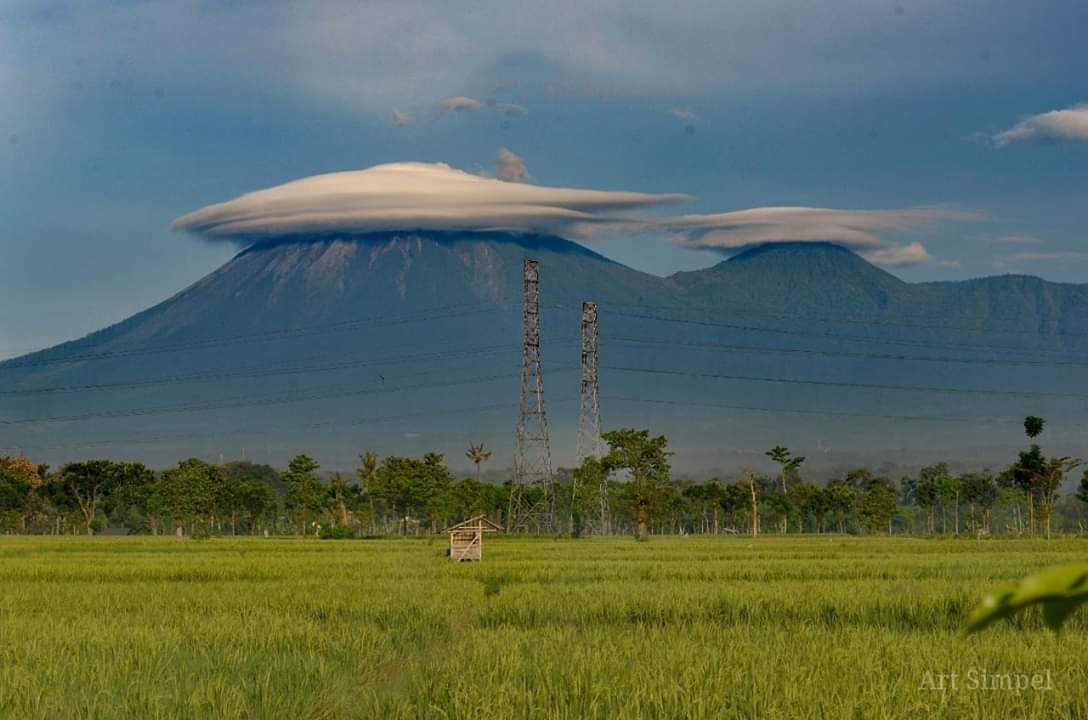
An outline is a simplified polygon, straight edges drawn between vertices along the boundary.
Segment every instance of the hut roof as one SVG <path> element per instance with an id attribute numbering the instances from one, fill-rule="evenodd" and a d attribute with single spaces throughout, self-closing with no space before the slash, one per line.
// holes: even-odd
<path id="1" fill-rule="evenodd" d="M 504 532 L 504 528 L 497 524 L 491 521 L 481 514 L 465 520 L 442 530 L 443 533 L 450 532 L 457 530 L 478 530 L 484 532 Z"/>

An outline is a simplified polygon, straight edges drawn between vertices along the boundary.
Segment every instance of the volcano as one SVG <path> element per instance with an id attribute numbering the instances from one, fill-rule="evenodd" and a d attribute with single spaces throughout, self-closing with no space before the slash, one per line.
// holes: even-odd
<path id="1" fill-rule="evenodd" d="M 446 452 L 456 466 L 467 443 L 483 441 L 509 463 L 519 388 L 522 261 L 529 256 L 540 262 L 545 387 L 557 463 L 572 463 L 578 406 L 580 305 L 592 299 L 601 306 L 601 402 L 604 428 L 634 424 L 670 435 L 679 468 L 715 468 L 743 451 L 783 444 L 849 453 L 865 448 L 911 448 L 919 460 L 928 452 L 971 452 L 1019 437 L 1018 417 L 1040 413 L 1071 432 L 1084 420 L 1083 405 L 1072 392 L 1088 361 L 1088 288 L 1014 275 L 951 283 L 906 283 L 839 246 L 823 243 L 784 243 L 751 248 L 711 268 L 663 278 L 636 271 L 560 237 L 523 233 L 431 231 L 305 234 L 258 241 L 197 283 L 142 313 L 86 337 L 0 364 L 0 447 L 54 463 L 93 456 L 125 457 L 164 466 L 189 455 L 281 462 L 298 451 L 315 455 L 328 467 L 349 469 L 363 450 L 396 453 Z"/>

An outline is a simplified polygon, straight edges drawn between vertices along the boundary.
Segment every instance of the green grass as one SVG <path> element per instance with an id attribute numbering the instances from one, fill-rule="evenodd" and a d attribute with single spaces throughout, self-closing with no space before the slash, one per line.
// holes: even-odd
<path id="1" fill-rule="evenodd" d="M 1083 611 L 1056 637 L 1033 614 L 1018 628 L 1003 624 L 972 638 L 957 637 L 967 612 L 986 589 L 1049 565 L 1085 560 L 1088 543 L 1081 541 L 862 539 L 826 537 L 680 538 L 581 540 L 487 538 L 484 563 L 457 565 L 444 557 L 444 541 L 176 540 L 169 538 L 0 538 L 0 717 L 7 718 L 677 718 L 1088 718 L 1088 619 Z M 1053 690 L 987 691 L 968 688 L 970 670 L 998 673 L 1051 673 Z M 959 673 L 958 690 L 920 689 L 927 673 Z"/>

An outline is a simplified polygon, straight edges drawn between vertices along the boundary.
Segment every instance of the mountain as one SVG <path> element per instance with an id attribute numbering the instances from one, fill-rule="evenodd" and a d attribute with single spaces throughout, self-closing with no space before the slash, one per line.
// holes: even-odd
<path id="1" fill-rule="evenodd" d="M 600 303 L 602 417 L 605 427 L 634 423 L 667 433 L 679 467 L 708 468 L 738 453 L 782 443 L 805 450 L 816 462 L 834 463 L 843 452 L 904 447 L 920 459 L 958 449 L 975 457 L 1019 439 L 1017 419 L 1030 412 L 1051 418 L 1047 439 L 1072 443 L 1085 414 L 1074 392 L 1088 349 L 1088 288 L 1013 275 L 952 283 L 906 283 L 840 247 L 824 243 L 795 243 L 754 247 L 708 269 L 662 278 L 638 272 L 559 237 L 497 233 L 420 231 L 298 237 L 258 242 L 194 285 L 140 314 L 79 340 L 0 364 L 0 452 L 23 450 L 50 463 L 101 454 L 164 465 L 191 454 L 282 461 L 295 452 L 310 452 L 329 466 L 348 470 L 361 451 L 415 453 L 437 448 L 457 465 L 468 441 L 483 441 L 497 450 L 497 463 L 510 463 L 519 384 L 522 259 L 540 261 L 545 384 L 557 463 L 572 462 L 577 421 L 580 304 L 586 298 Z"/>
<path id="2" fill-rule="evenodd" d="M 911 337 L 922 335 L 951 342 L 983 344 L 1000 339 L 1000 343 L 1033 352 L 1041 348 L 1079 352 L 1088 350 L 1088 318 L 1082 310 L 1088 305 L 1088 286 L 1047 282 L 1036 277 L 1009 275 L 954 282 L 908 283 L 872 265 L 849 250 L 830 243 L 798 242 L 754 247 L 708 269 L 674 275 L 672 279 L 684 289 L 692 303 L 719 308 L 735 308 L 754 313 L 788 314 L 809 320 L 815 316 L 859 324 L 884 324 L 892 328 L 909 328 Z M 986 343 L 967 340 L 976 335 L 985 336 Z"/>
<path id="3" fill-rule="evenodd" d="M 782 313 L 810 313 L 815 306 L 839 314 L 877 316 L 892 305 L 906 301 L 912 286 L 886 272 L 870 264 L 849 250 L 833 243 L 796 243 L 759 245 L 705 270 L 678 273 L 671 278 L 686 290 L 694 300 L 721 307 L 752 307 Z"/>

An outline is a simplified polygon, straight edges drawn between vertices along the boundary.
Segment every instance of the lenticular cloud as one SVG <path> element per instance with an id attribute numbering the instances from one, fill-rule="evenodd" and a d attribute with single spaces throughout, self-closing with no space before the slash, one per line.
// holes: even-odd
<path id="1" fill-rule="evenodd" d="M 600 227 L 613 227 L 631 222 L 630 211 L 687 200 L 687 195 L 600 191 L 546 187 L 487 178 L 456 170 L 444 164 L 392 163 L 361 170 L 317 175 L 248 194 L 186 214 L 174 221 L 171 228 L 201 235 L 209 239 L 243 243 L 259 238 L 335 232 L 361 232 L 391 230 L 470 230 L 560 233 L 582 238 Z"/>

